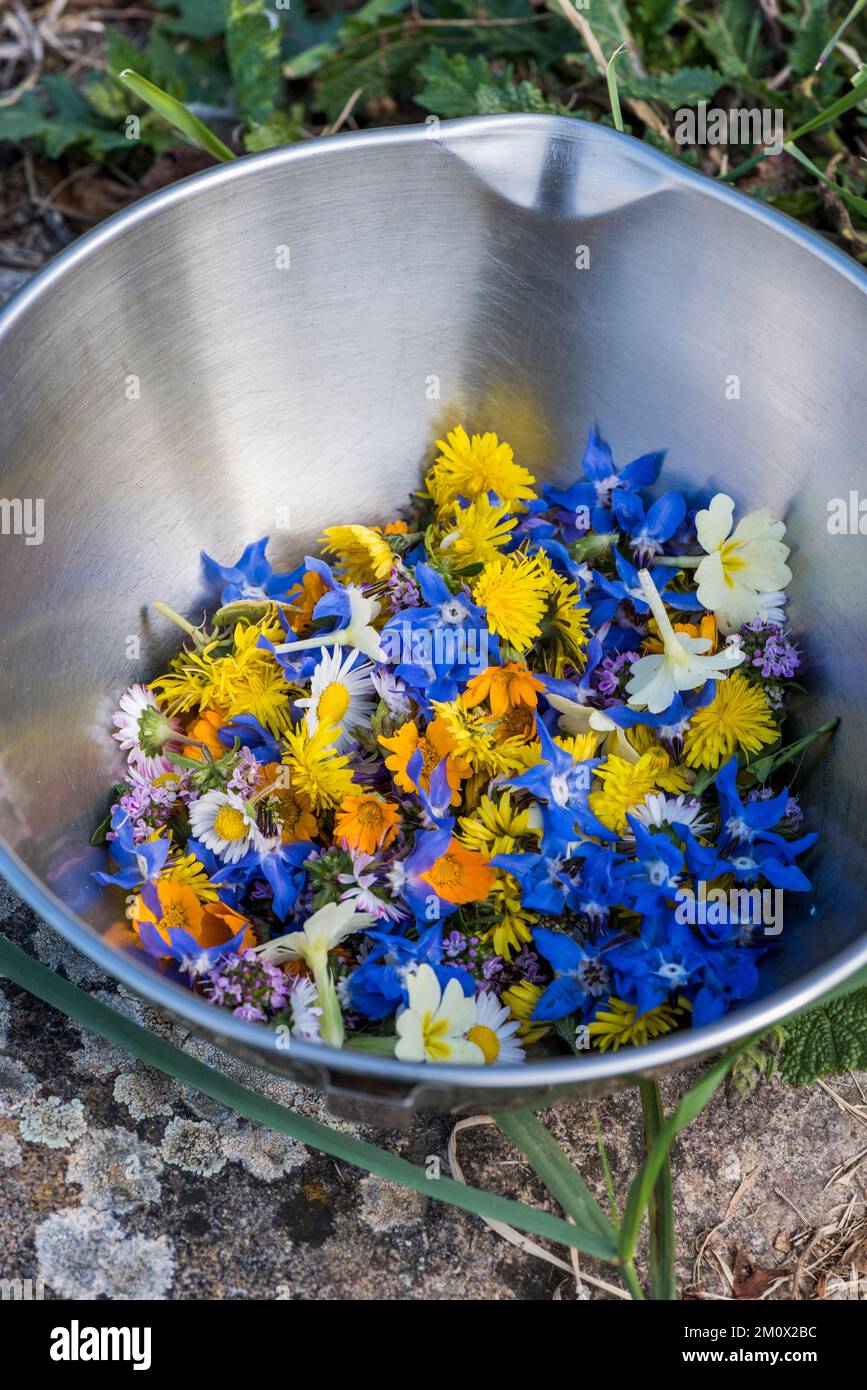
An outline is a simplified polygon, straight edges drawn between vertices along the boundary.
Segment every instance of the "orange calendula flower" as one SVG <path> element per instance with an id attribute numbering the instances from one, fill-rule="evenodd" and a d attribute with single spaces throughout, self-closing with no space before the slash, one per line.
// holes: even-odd
<path id="1" fill-rule="evenodd" d="M 391 771 L 398 789 L 414 793 L 416 789 L 407 772 L 407 766 L 417 749 L 421 751 L 423 760 L 419 783 L 425 792 L 429 792 L 431 775 L 443 758 L 447 758 L 447 780 L 452 792 L 451 804 L 459 805 L 461 781 L 469 776 L 471 770 L 467 762 L 454 754 L 455 744 L 444 721 L 435 717 L 420 735 L 415 720 L 404 723 L 392 737 L 380 737 L 379 742 L 392 754 L 385 759 L 385 766 Z"/>
<path id="2" fill-rule="evenodd" d="M 504 716 L 512 709 L 519 706 L 536 707 L 538 699 L 538 692 L 545 690 L 543 684 L 528 669 L 524 663 L 509 662 L 504 666 L 489 666 L 470 680 L 462 696 L 465 706 L 472 707 L 487 699 L 494 716 Z"/>
<path id="3" fill-rule="evenodd" d="M 281 838 L 283 844 L 313 839 L 318 835 L 319 827 L 307 797 L 290 785 L 286 778 L 286 769 L 280 764 L 272 763 L 261 766 L 260 775 L 260 786 L 270 788 L 269 795 L 276 802 L 281 828 Z"/>
<path id="4" fill-rule="evenodd" d="M 375 792 L 363 792 L 344 799 L 336 815 L 335 824 L 335 838 L 343 841 L 348 847 L 370 854 L 388 845 L 396 834 L 400 819 L 399 809 Z"/>
<path id="5" fill-rule="evenodd" d="M 388 523 L 384 528 L 383 534 L 408 534 L 408 527 L 406 521 L 399 519 Z"/>
<path id="6" fill-rule="evenodd" d="M 202 710 L 199 714 L 187 727 L 187 736 L 206 746 L 216 758 L 222 757 L 227 750 L 218 737 L 218 730 L 228 724 L 228 717 L 225 712 L 215 707 L 209 707 Z M 203 751 L 194 745 L 185 745 L 183 751 L 185 757 L 202 760 L 204 756 Z"/>
<path id="7" fill-rule="evenodd" d="M 462 904 L 485 899 L 489 894 L 496 878 L 496 872 L 483 855 L 466 849 L 457 839 L 453 837 L 447 849 L 420 878 L 431 886 L 438 896 L 451 903 Z"/>
<path id="8" fill-rule="evenodd" d="M 718 626 L 714 614 L 708 612 L 702 616 L 700 624 L 686 623 L 674 623 L 673 627 L 675 632 L 696 638 L 708 638 L 712 645 L 707 649 L 708 653 L 715 653 L 718 646 Z M 655 622 L 651 621 L 650 627 L 651 635 L 643 643 L 644 651 L 657 653 L 663 651 L 663 644 L 658 637 Z"/>
<path id="9" fill-rule="evenodd" d="M 327 592 L 327 586 L 317 571 L 306 571 L 300 585 L 288 594 L 288 608 L 283 610 L 296 636 L 302 636 L 311 623 L 313 610 L 317 602 Z"/>
<path id="10" fill-rule="evenodd" d="M 168 944 L 168 930 L 179 928 L 185 931 L 204 947 L 219 945 L 229 941 L 246 923 L 247 929 L 242 944 L 246 946 L 255 946 L 257 938 L 245 918 L 221 903 L 201 903 L 192 888 L 185 884 L 164 878 L 155 885 L 162 912 L 159 920 L 140 895 L 135 900 L 132 913 L 132 924 L 137 932 L 141 922 L 150 922 Z"/>

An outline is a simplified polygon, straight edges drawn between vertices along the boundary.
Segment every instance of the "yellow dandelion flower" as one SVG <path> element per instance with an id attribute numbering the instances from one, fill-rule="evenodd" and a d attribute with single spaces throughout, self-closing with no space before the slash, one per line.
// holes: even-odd
<path id="1" fill-rule="evenodd" d="M 528 743 L 523 733 L 502 739 L 499 734 L 502 721 L 478 709 L 468 709 L 459 698 L 450 702 L 433 702 L 432 707 L 437 718 L 442 720 L 453 746 L 455 756 L 467 764 L 473 773 L 490 776 L 515 772 L 528 766 L 529 751 L 535 746 Z"/>
<path id="2" fill-rule="evenodd" d="M 593 732 L 588 732 L 571 735 L 555 736 L 554 740 L 555 744 L 570 754 L 574 762 L 581 762 L 593 758 L 601 735 Z"/>
<path id="3" fill-rule="evenodd" d="M 149 687 L 157 697 L 166 713 L 172 716 L 209 706 L 216 677 L 215 673 L 219 658 L 218 654 L 221 644 L 215 641 L 199 652 L 181 651 L 170 663 L 169 671 L 151 682 Z"/>
<path id="4" fill-rule="evenodd" d="M 282 670 L 272 653 L 256 645 L 260 634 L 255 624 L 240 633 L 236 632 L 234 653 L 215 663 L 213 691 L 214 703 L 226 712 L 229 718 L 242 714 L 252 714 L 273 734 L 281 734 L 289 725 L 291 692 Z"/>
<path id="5" fill-rule="evenodd" d="M 200 903 L 216 902 L 220 899 L 218 892 L 211 884 L 206 868 L 193 854 L 189 853 L 169 860 L 160 878 L 191 889 Z"/>
<path id="6" fill-rule="evenodd" d="M 606 1007 L 598 1010 L 594 1020 L 587 1026 L 592 1046 L 603 1052 L 610 1049 L 616 1051 L 622 1046 L 640 1046 L 675 1029 L 683 1019 L 687 1006 L 685 1000 L 678 1000 L 678 1006 L 662 1004 L 642 1014 L 638 1014 L 636 1005 L 629 1004 L 615 997 L 610 997 Z"/>
<path id="7" fill-rule="evenodd" d="M 282 761 L 290 770 L 290 784 L 293 792 L 304 800 L 314 812 L 336 807 L 357 789 L 349 768 L 349 758 L 338 754 L 334 745 L 335 730 L 321 725 L 314 735 L 309 735 L 304 723 L 287 731 L 284 737 L 285 750 Z"/>
<path id="8" fill-rule="evenodd" d="M 444 516 L 437 538 L 437 544 L 442 555 L 453 569 L 473 564 L 483 564 L 497 557 L 499 550 L 510 541 L 513 528 L 517 525 L 517 517 L 510 514 L 510 507 L 504 503 L 491 503 L 489 496 L 484 493 L 464 507 L 457 501 L 453 503 L 451 513 Z"/>
<path id="9" fill-rule="evenodd" d="M 553 1024 L 532 1020 L 533 1013 L 543 992 L 541 987 L 527 980 L 520 980 L 502 992 L 501 1002 L 509 1007 L 511 1016 L 519 1022 L 518 1036 L 529 1046 L 554 1032 Z"/>
<path id="10" fill-rule="evenodd" d="M 441 452 L 426 477 L 426 486 L 438 509 L 442 509 L 460 496 L 471 500 L 491 491 L 511 510 L 516 510 L 516 504 L 534 498 L 533 485 L 536 479 L 523 467 L 515 463 L 511 446 L 491 433 L 469 437 L 463 426 L 459 425 L 436 443 Z"/>
<path id="11" fill-rule="evenodd" d="M 581 671 L 585 663 L 585 651 L 590 635 L 588 623 L 589 609 L 582 605 L 578 587 L 554 570 L 544 552 L 538 552 L 534 557 L 545 580 L 545 594 L 547 609 L 542 622 L 542 632 L 548 668 L 558 678 L 569 663 Z"/>
<path id="12" fill-rule="evenodd" d="M 357 584 L 369 583 L 387 578 L 395 564 L 395 554 L 379 529 L 358 525 L 339 525 L 327 528 L 322 538 L 325 552 L 337 557 L 342 573 L 351 582 Z"/>
<path id="13" fill-rule="evenodd" d="M 520 886 L 513 876 L 499 870 L 488 894 L 487 904 L 497 916 L 496 924 L 484 935 L 483 940 L 491 940 L 496 954 L 507 961 L 511 960 L 513 954 L 532 941 L 531 927 L 537 920 L 536 915 L 522 907 Z"/>
<path id="14" fill-rule="evenodd" d="M 535 556 L 529 557 L 521 552 L 488 562 L 473 584 L 473 598 L 485 610 L 489 629 L 520 652 L 526 651 L 540 634 L 542 620 L 546 607 L 546 578 Z"/>
<path id="15" fill-rule="evenodd" d="M 718 682 L 715 697 L 711 703 L 693 714 L 684 743 L 686 761 L 690 767 L 714 770 L 731 758 L 738 748 L 748 755 L 757 754 L 763 746 L 775 743 L 779 733 L 764 691 L 738 672 L 733 672 L 726 680 Z"/>
<path id="16" fill-rule="evenodd" d="M 661 777 L 671 778 L 671 762 L 665 750 L 658 748 L 644 753 L 634 763 L 615 755 L 609 755 L 595 771 L 595 777 L 603 785 L 590 792 L 589 803 L 590 809 L 608 829 L 620 833 L 628 831 L 626 814 L 642 802 L 647 793 L 659 790 Z"/>
<path id="17" fill-rule="evenodd" d="M 495 798 L 483 795 L 473 815 L 460 817 L 458 821 L 458 838 L 470 849 L 485 853 L 489 857 L 499 854 L 511 853 L 515 850 L 520 839 L 540 833 L 540 828 L 531 823 L 531 811 L 529 807 L 520 809 L 514 804 L 510 791 L 504 791 Z"/>

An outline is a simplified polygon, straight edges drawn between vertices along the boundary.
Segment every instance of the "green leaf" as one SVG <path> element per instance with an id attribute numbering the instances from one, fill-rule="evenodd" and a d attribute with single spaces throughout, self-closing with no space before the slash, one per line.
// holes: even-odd
<path id="1" fill-rule="evenodd" d="M 297 142 L 302 138 L 302 128 L 304 120 L 304 107 L 299 103 L 292 106 L 291 112 L 275 111 L 264 123 L 252 125 L 244 135 L 245 150 L 249 153 L 255 153 Z"/>
<path id="2" fill-rule="evenodd" d="M 224 33 L 228 11 L 228 0 L 153 0 L 155 7 L 163 11 L 169 10 L 179 12 L 160 21 L 162 27 L 171 32 L 203 40 L 210 39 Z"/>
<path id="3" fill-rule="evenodd" d="M 841 997 L 833 998 L 783 1024 L 785 1038 L 780 1073 L 782 1080 L 791 1085 L 806 1085 L 830 1073 L 867 1068 L 867 988 L 860 988 Z"/>
<path id="4" fill-rule="evenodd" d="M 235 159 L 233 152 L 201 121 L 179 102 L 132 70 L 128 69 L 119 74 L 119 81 L 197 146 L 212 154 L 222 162 Z"/>
<path id="5" fill-rule="evenodd" d="M 226 45 L 238 112 L 248 122 L 264 123 L 273 115 L 281 94 L 283 79 L 280 63 L 281 34 L 278 26 L 269 21 L 265 0 L 230 0 Z"/>
<path id="6" fill-rule="evenodd" d="M 842 114 L 867 99 L 867 76 L 854 85 L 846 94 L 794 130 L 788 138 L 787 144 L 796 141 L 804 135 L 817 129 L 835 120 Z"/>
<path id="7" fill-rule="evenodd" d="M 672 1177 L 668 1153 L 666 1154 L 653 1189 L 649 1205 L 649 1259 L 651 1278 L 651 1297 L 656 1301 L 675 1301 L 677 1296 L 675 1273 L 675 1242 Z M 649 1151 L 659 1136 L 665 1121 L 658 1083 L 640 1081 L 639 1086 L 644 1124 L 645 1143 Z"/>
<path id="8" fill-rule="evenodd" d="M 565 113 L 565 108 L 557 102 L 549 100 L 536 84 L 525 80 L 515 83 L 511 67 L 496 74 L 483 57 L 457 53 L 451 54 L 440 48 L 434 48 L 416 68 L 416 77 L 422 79 L 423 85 L 414 98 L 418 105 L 445 118 L 518 111 Z"/>
<path id="9" fill-rule="evenodd" d="M 620 1233 L 620 1258 L 627 1262 L 633 1259 L 644 1213 L 653 1198 L 655 1185 L 666 1162 L 672 1144 L 677 1134 L 702 1112 L 742 1053 L 756 1044 L 754 1037 L 724 1055 L 702 1078 L 698 1083 L 685 1093 L 673 1114 L 660 1125 L 647 1156 L 630 1187 Z"/>
<path id="10" fill-rule="evenodd" d="M 424 82 L 415 97 L 416 102 L 425 109 L 448 119 L 477 113 L 477 96 L 479 88 L 489 81 L 489 67 L 483 56 L 470 57 L 462 53 L 451 55 L 441 48 L 433 48 L 426 59 L 417 66 L 416 73 Z"/>
<path id="11" fill-rule="evenodd" d="M 626 95 L 645 100 L 659 100 L 674 110 L 685 106 L 692 106 L 702 100 L 710 100 L 724 83 L 725 79 L 717 69 L 707 66 L 697 67 L 685 67 L 672 73 L 658 72 L 645 79 L 627 78 L 621 79 L 621 88 Z"/>
<path id="12" fill-rule="evenodd" d="M 157 1035 L 153 1034 L 29 957 L 26 953 L 0 934 L 0 973 L 53 1007 L 152 1066 L 207 1095 L 240 1114 L 340 1160 L 415 1190 L 426 1196 L 495 1221 L 503 1222 L 601 1259 L 611 1258 L 609 1242 L 564 1220 L 530 1206 L 468 1186 L 448 1177 L 430 1178 L 425 1169 L 372 1144 L 334 1130 L 267 1099 L 185 1053 Z"/>
<path id="13" fill-rule="evenodd" d="M 43 91 L 42 97 L 31 91 L 25 92 L 13 106 L 0 109 L 0 139 L 16 142 L 37 141 L 48 158 L 57 158 L 70 149 L 83 145 L 90 157 L 100 160 L 121 149 L 130 148 L 123 131 L 114 123 L 109 123 L 81 94 L 67 75 L 55 74 L 44 77 L 41 84 Z"/>
<path id="14" fill-rule="evenodd" d="M 614 1227 L 584 1181 L 551 1134 L 531 1111 L 524 1109 L 502 1111 L 494 1114 L 495 1123 L 525 1156 L 534 1170 L 563 1208 L 574 1220 L 577 1228 L 592 1232 L 599 1240 L 607 1242 L 610 1252 L 606 1258 L 615 1259 L 617 1252 L 617 1241 Z"/>
<path id="15" fill-rule="evenodd" d="M 701 34 L 704 43 L 723 75 L 730 80 L 747 79 L 751 72 L 760 70 L 756 61 L 756 47 L 762 24 L 762 11 L 750 0 L 720 0 L 708 19 L 695 17 L 695 25 Z"/>

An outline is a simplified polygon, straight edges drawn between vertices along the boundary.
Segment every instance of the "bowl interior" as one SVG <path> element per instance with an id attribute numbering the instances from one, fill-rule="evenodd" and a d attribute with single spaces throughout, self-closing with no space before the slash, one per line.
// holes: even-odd
<path id="1" fill-rule="evenodd" d="M 808 822 L 825 840 L 809 869 L 816 887 L 787 913 L 783 949 L 764 966 L 763 993 L 791 984 L 859 939 L 865 878 L 864 649 L 855 624 L 867 597 L 867 546 L 859 535 L 829 535 L 828 504 L 857 486 L 867 417 L 867 386 L 860 363 L 867 330 L 865 276 L 801 230 L 605 129 L 546 118 L 507 117 L 342 139 L 262 156 L 200 176 L 144 203 L 79 243 L 9 309 L 0 324 L 0 494 L 9 501 L 44 500 L 43 543 L 14 534 L 14 505 L 0 541 L 0 835 L 35 878 L 100 933 L 117 917 L 117 903 L 88 879 L 103 856 L 86 845 L 119 767 L 108 732 L 117 690 L 154 675 L 175 638 L 148 606 L 155 598 L 198 618 L 203 602 L 199 550 L 231 563 L 247 541 L 270 533 L 273 559 L 288 566 L 314 545 L 325 524 L 388 517 L 416 484 L 436 438 L 456 422 L 509 439 L 520 461 L 541 477 L 573 477 L 591 420 L 597 419 L 620 464 L 649 449 L 668 446 L 663 483 L 706 495 L 720 486 L 750 508 L 764 503 L 786 519 L 794 552 L 791 615 L 812 667 L 796 719 L 802 731 L 838 713 L 843 725 L 808 794 Z"/>

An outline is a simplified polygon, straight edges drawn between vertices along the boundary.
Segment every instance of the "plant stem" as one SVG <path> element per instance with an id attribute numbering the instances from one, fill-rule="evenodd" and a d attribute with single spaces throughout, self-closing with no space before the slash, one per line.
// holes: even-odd
<path id="1" fill-rule="evenodd" d="M 649 1245 L 651 1280 L 651 1297 L 657 1301 L 676 1301 L 675 1264 L 675 1246 L 672 1180 L 669 1159 L 667 1155 L 655 1183 L 648 1209 L 649 1225 Z M 665 1119 L 658 1084 L 654 1081 L 641 1081 L 639 1085 L 644 1123 L 645 1146 L 648 1153 L 659 1134 Z"/>
<path id="2" fill-rule="evenodd" d="M 616 1194 L 607 1157 L 607 1152 L 603 1137 L 597 1109 L 594 1106 L 593 1115 L 598 1150 L 607 1192 L 612 1222 L 615 1228 L 619 1230 L 619 1214 L 617 1208 Z"/>
<path id="3" fill-rule="evenodd" d="M 697 568 L 701 563 L 707 557 L 703 555 L 699 556 L 667 556 L 664 555 L 655 557 L 654 564 L 657 566 L 688 569 Z"/>
<path id="4" fill-rule="evenodd" d="M 153 605 L 154 610 L 167 619 L 175 624 L 196 641 L 199 639 L 199 632 L 189 621 L 185 619 L 174 610 L 161 601 L 157 601 Z"/>
<path id="5" fill-rule="evenodd" d="M 645 1301 L 645 1295 L 638 1280 L 633 1260 L 629 1259 L 619 1266 L 622 1280 L 634 1301 Z"/>

